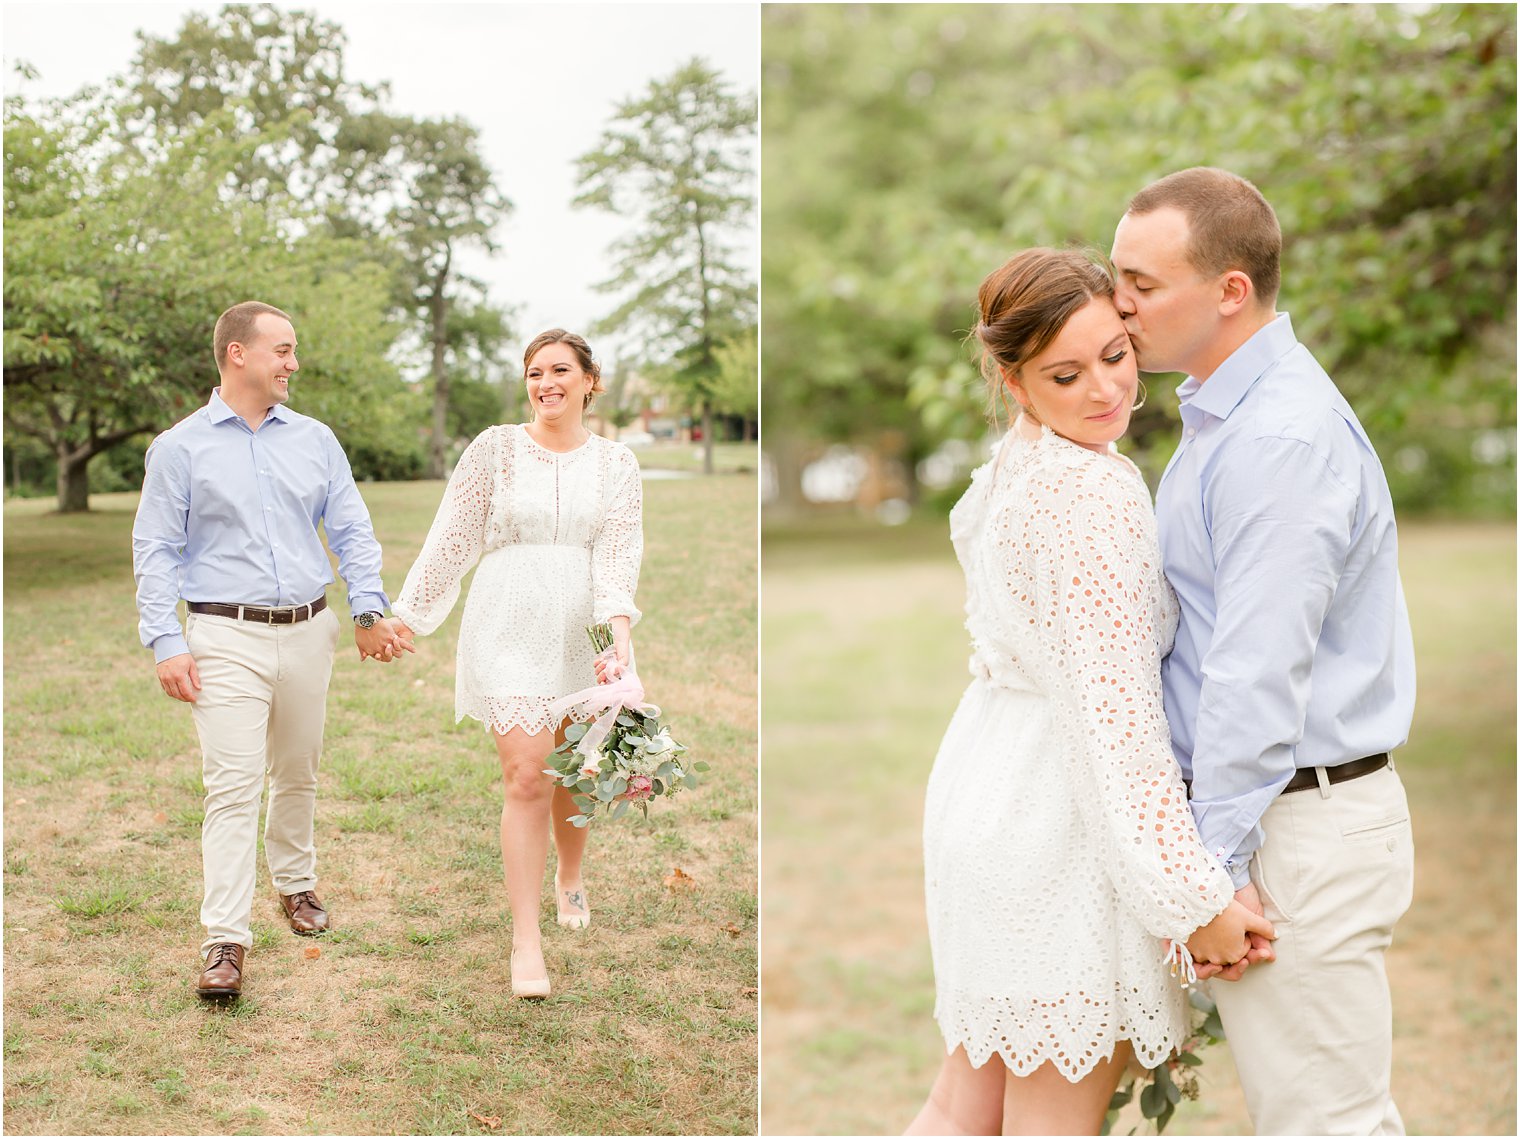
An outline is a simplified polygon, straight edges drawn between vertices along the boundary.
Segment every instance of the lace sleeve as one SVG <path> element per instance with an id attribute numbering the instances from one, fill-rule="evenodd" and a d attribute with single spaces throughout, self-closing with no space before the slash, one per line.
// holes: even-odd
<path id="1" fill-rule="evenodd" d="M 594 540 L 592 556 L 593 621 L 606 622 L 614 615 L 625 615 L 636 625 L 642 614 L 634 603 L 642 556 L 642 487 L 637 459 L 626 448 L 616 447 L 610 459 L 606 513 Z"/>
<path id="2" fill-rule="evenodd" d="M 1079 808 L 1093 836 L 1103 847 L 1117 896 L 1151 934 L 1180 941 L 1225 909 L 1234 894 L 1227 873 L 1199 841 L 1170 744 L 1160 686 L 1159 555 L 1152 507 L 1142 485 L 1118 469 L 1089 464 L 1033 478 L 1024 532 L 1010 538 L 1012 558 L 1034 568 L 1035 604 L 1031 611 L 1044 652 L 1060 740 L 1079 795 Z"/>
<path id="3" fill-rule="evenodd" d="M 488 429 L 471 442 L 457 463 L 421 551 L 408 574 L 400 594 L 393 606 L 393 612 L 418 634 L 431 634 L 446 620 L 458 598 L 463 577 L 481 557 L 495 478 L 496 456 L 494 429 Z"/>

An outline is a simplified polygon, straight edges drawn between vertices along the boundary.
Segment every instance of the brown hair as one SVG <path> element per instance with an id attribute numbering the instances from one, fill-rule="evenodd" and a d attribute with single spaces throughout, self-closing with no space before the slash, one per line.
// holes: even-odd
<path id="1" fill-rule="evenodd" d="M 601 367 L 594 359 L 591 348 L 583 337 L 560 328 L 554 328 L 538 334 L 528 345 L 523 357 L 524 377 L 533 357 L 545 346 L 555 343 L 564 343 L 572 349 L 579 365 L 592 379 L 592 387 L 585 397 L 584 408 L 589 408 L 596 394 L 606 390 L 601 382 Z"/>
<path id="2" fill-rule="evenodd" d="M 1187 218 L 1189 234 L 1185 255 L 1191 266 L 1204 275 L 1218 275 L 1234 269 L 1245 273 L 1253 283 L 1260 305 L 1274 305 L 1280 286 L 1281 231 L 1275 212 L 1252 182 L 1227 171 L 1211 167 L 1193 167 L 1168 175 L 1143 189 L 1131 200 L 1126 213 L 1139 215 L 1170 207 L 1180 210 Z"/>
<path id="3" fill-rule="evenodd" d="M 998 393 L 1003 392 L 1005 376 L 1016 373 L 1025 362 L 1046 349 L 1073 316 L 1095 298 L 1113 296 L 1115 282 L 1111 271 L 1098 255 L 1039 247 L 1019 252 L 983 280 L 978 292 L 979 321 L 972 333 L 981 347 L 981 371 L 989 386 L 994 420 Z"/>
<path id="4" fill-rule="evenodd" d="M 225 365 L 228 346 L 234 342 L 247 344 L 256 332 L 257 317 L 266 314 L 271 314 L 294 323 L 290 315 L 271 305 L 257 301 L 245 301 L 231 307 L 221 314 L 214 328 L 213 343 L 216 362 L 219 369 Z"/>

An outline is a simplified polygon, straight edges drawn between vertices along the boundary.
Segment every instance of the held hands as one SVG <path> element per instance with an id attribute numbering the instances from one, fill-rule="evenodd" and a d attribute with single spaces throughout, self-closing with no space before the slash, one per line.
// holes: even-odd
<path id="1" fill-rule="evenodd" d="M 1232 981 L 1240 979 L 1249 965 L 1261 961 L 1271 961 L 1275 955 L 1270 944 L 1277 936 L 1274 927 L 1264 918 L 1264 910 L 1254 885 L 1249 884 L 1238 891 L 1226 909 L 1206 925 L 1194 931 L 1187 941 L 1187 948 L 1193 957 L 1199 979 L 1217 975 Z"/>
<path id="2" fill-rule="evenodd" d="M 172 698 L 180 701 L 194 703 L 202 686 L 193 656 L 187 652 L 166 659 L 157 665 L 157 676 L 163 691 Z"/>
<path id="3" fill-rule="evenodd" d="M 374 657 L 386 663 L 399 658 L 403 652 L 415 652 L 412 630 L 397 618 L 380 618 L 369 630 L 355 624 L 355 640 L 361 661 Z"/>

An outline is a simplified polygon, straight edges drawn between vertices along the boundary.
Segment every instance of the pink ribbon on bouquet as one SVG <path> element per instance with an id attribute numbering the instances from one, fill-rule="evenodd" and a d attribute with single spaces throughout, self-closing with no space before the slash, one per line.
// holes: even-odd
<path id="1" fill-rule="evenodd" d="M 609 648 L 594 659 L 607 661 L 614 679 L 565 696 L 553 702 L 549 708 L 550 716 L 557 718 L 578 705 L 584 705 L 591 713 L 601 713 L 576 746 L 575 752 L 594 764 L 598 750 L 615 725 L 617 715 L 626 709 L 657 717 L 662 713 L 657 706 L 645 702 L 645 691 L 631 663 L 626 672 L 622 671 L 616 659 L 615 649 Z"/>

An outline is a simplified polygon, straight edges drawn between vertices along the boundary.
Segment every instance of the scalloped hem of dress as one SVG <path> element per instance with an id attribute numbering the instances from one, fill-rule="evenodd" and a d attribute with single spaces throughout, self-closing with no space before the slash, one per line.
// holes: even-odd
<path id="1" fill-rule="evenodd" d="M 558 725 L 545 713 L 536 718 L 514 717 L 504 722 L 493 716 L 477 714 L 473 711 L 456 711 L 456 725 L 467 717 L 481 723 L 485 730 L 504 735 L 516 727 L 531 735 L 546 730 L 552 731 Z M 594 714 L 578 709 L 571 709 L 566 718 L 574 722 L 586 722 L 594 718 Z"/>
<path id="2" fill-rule="evenodd" d="M 940 1027 L 948 1056 L 958 1047 L 964 1048 L 972 1068 L 980 1068 L 995 1055 L 999 1056 L 1010 1071 L 1019 1076 L 1026 1076 L 1048 1061 L 1071 1083 L 1078 1082 L 1093 1070 L 1099 1062 L 1112 1059 L 1117 1042 L 1131 1042 L 1136 1059 L 1146 1068 L 1155 1068 L 1172 1056 L 1186 1040 L 1173 1041 L 1165 1033 L 1159 1040 L 1147 1041 L 1122 1025 L 1107 1041 L 1065 1046 L 1066 1058 L 1061 1057 L 1052 1044 L 1043 1040 L 1021 1050 L 1015 1042 L 992 1044 L 986 1037 L 973 1042 L 971 1032 L 964 1026 L 956 1033 L 941 1022 Z M 1007 1029 L 991 1028 L 986 1035 L 994 1039 L 1008 1035 Z"/>

